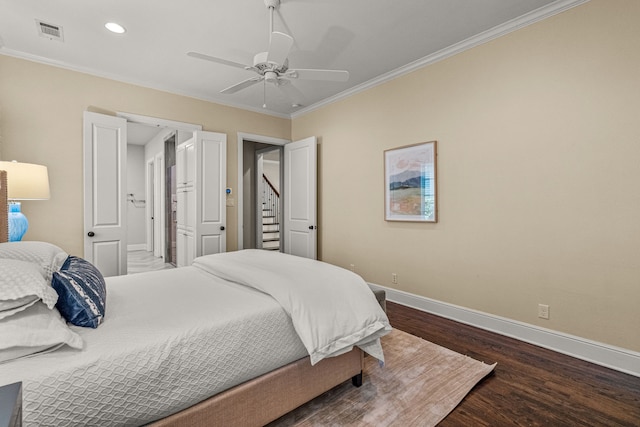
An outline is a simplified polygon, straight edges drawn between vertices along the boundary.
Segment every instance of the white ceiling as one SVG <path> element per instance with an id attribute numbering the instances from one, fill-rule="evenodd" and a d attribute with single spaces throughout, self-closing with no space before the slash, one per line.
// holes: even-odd
<path id="1" fill-rule="evenodd" d="M 249 71 L 188 57 L 186 52 L 195 51 L 251 66 L 255 54 L 268 48 L 269 14 L 263 0 L 109 0 L 0 0 L 0 53 L 47 63 L 114 79 L 256 111 L 290 117 L 372 85 L 382 80 L 472 46 L 569 8 L 585 0 L 282 0 L 274 19 L 274 30 L 290 34 L 295 40 L 289 56 L 289 68 L 323 68 L 348 70 L 351 78 L 345 83 L 296 80 L 293 84 L 304 94 L 304 106 L 295 108 L 278 88 L 266 84 L 267 110 L 262 110 L 264 85 L 258 84 L 231 95 L 219 94 L 220 90 L 256 75 Z M 36 20 L 63 27 L 64 41 L 50 40 L 38 35 Z M 128 29 L 124 35 L 112 34 L 103 27 L 107 21 L 116 21 Z"/>
<path id="2" fill-rule="evenodd" d="M 127 122 L 127 143 L 135 145 L 145 145 L 153 139 L 159 133 L 163 131 L 163 128 L 156 126 L 132 122 Z"/>

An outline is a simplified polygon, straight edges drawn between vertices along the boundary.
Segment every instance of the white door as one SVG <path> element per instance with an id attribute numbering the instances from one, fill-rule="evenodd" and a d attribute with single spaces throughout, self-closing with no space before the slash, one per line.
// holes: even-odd
<path id="1" fill-rule="evenodd" d="M 154 160 L 148 160 L 146 164 L 147 165 L 146 202 L 145 206 L 147 219 L 146 222 L 146 252 L 152 252 L 154 247 L 154 230 L 155 212 L 154 195 L 155 187 Z"/>
<path id="2" fill-rule="evenodd" d="M 126 119 L 84 111 L 83 122 L 84 168 L 84 258 L 94 264 L 105 277 L 110 276 L 127 274 L 127 259 L 126 188 L 127 130 Z"/>
<path id="3" fill-rule="evenodd" d="M 166 187 L 165 182 L 165 172 L 164 153 L 159 153 L 154 156 L 154 178 L 155 182 L 154 187 L 154 195 L 153 199 L 154 205 L 154 238 L 153 255 L 156 257 L 165 257 L 165 210 L 165 191 Z"/>
<path id="4" fill-rule="evenodd" d="M 263 193 L 264 191 L 262 178 L 264 171 L 263 167 L 264 163 L 264 153 L 261 149 L 255 152 L 256 159 L 255 166 L 255 211 L 256 219 L 254 227 L 255 227 L 255 248 L 259 249 L 263 249 L 263 220 L 264 212 L 263 214 L 264 204 Z"/>
<path id="5" fill-rule="evenodd" d="M 195 221 L 195 256 L 226 252 L 226 141 L 226 134 L 201 131 L 195 131 L 194 135 L 195 141 L 195 206 L 196 210 Z"/>
<path id="6" fill-rule="evenodd" d="M 317 241 L 316 206 L 316 136 L 284 145 L 284 189 L 283 193 L 284 201 L 284 229 L 285 235 L 284 252 L 295 255 L 313 259 L 317 259 L 316 247 Z"/>

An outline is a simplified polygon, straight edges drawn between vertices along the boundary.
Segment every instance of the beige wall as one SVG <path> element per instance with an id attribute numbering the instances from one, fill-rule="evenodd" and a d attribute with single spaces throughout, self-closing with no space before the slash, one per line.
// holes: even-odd
<path id="1" fill-rule="evenodd" d="M 110 112 L 125 112 L 203 125 L 204 130 L 226 133 L 228 140 L 227 150 L 228 156 L 227 179 L 228 187 L 237 188 L 237 159 L 236 134 L 240 132 L 290 139 L 290 120 L 251 112 L 181 96 L 0 55 L 0 158 L 47 165 L 50 177 L 51 200 L 23 202 L 23 211 L 30 221 L 30 227 L 24 240 L 43 240 L 53 242 L 73 254 L 83 254 L 83 234 L 82 113 L 86 110 Z M 237 213 L 234 207 L 227 209 L 227 246 L 229 250 L 237 249 Z"/>
<path id="2" fill-rule="evenodd" d="M 640 351 L 640 43 L 640 3 L 636 0 L 595 0 L 441 62 L 293 120 L 292 139 L 319 136 L 320 202 L 319 223 L 320 257 L 326 261 L 347 267 L 350 263 L 368 281 L 439 300 L 634 350 Z M 383 150 L 430 140 L 438 140 L 439 222 L 434 224 L 384 222 L 383 216 Z M 537 319 L 537 303 L 550 304 L 551 320 Z M 391 273 L 398 273 L 398 285 L 391 285 Z"/>

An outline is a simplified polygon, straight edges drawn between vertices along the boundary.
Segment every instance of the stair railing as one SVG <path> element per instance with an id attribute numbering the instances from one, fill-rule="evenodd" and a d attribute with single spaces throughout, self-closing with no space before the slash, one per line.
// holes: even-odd
<path id="1" fill-rule="evenodd" d="M 262 174 L 263 202 L 263 209 L 268 210 L 270 215 L 276 218 L 274 222 L 278 224 L 278 231 L 279 229 L 280 208 L 279 197 L 279 192 L 275 188 L 266 175 Z"/>

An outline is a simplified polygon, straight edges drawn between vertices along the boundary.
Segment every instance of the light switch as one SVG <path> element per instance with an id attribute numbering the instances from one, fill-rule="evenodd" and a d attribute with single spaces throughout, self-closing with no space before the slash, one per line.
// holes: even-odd
<path id="1" fill-rule="evenodd" d="M 229 207 L 234 207 L 235 205 L 235 199 L 233 198 L 227 198 L 226 201 L 226 206 Z"/>

